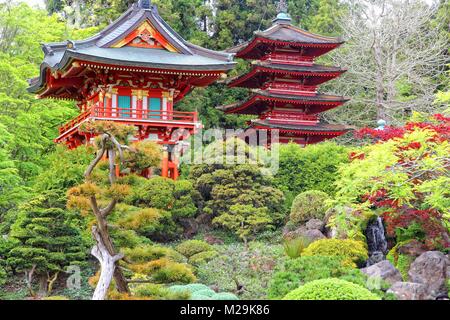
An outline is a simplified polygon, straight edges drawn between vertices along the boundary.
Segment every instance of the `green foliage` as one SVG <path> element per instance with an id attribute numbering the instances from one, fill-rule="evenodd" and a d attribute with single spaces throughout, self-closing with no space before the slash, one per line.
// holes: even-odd
<path id="1" fill-rule="evenodd" d="M 138 206 L 150 207 L 171 212 L 174 219 L 185 218 L 190 218 L 196 216 L 197 210 L 194 201 L 198 196 L 190 181 L 182 180 L 175 181 L 160 177 L 156 177 L 145 181 L 144 181 L 134 189 L 132 194 L 129 199 L 129 203 Z"/>
<path id="2" fill-rule="evenodd" d="M 294 259 L 300 257 L 304 250 L 311 242 L 312 241 L 308 238 L 304 237 L 297 237 L 299 238 L 289 239 L 284 239 L 283 245 L 285 254 L 292 259 Z"/>
<path id="3" fill-rule="evenodd" d="M 311 191 L 306 191 L 300 194 L 294 199 L 291 210 L 290 217 L 290 222 L 295 225 L 299 225 L 306 222 L 311 219 L 316 219 L 323 220 L 323 219 L 328 208 L 326 201 L 330 198 L 327 194 L 323 192 L 314 190 L 309 190 Z"/>
<path id="4" fill-rule="evenodd" d="M 308 282 L 320 279 L 331 278 L 339 278 L 364 286 L 366 281 L 366 276 L 357 269 L 344 265 L 342 257 L 334 256 L 306 256 L 295 259 L 286 260 L 274 274 L 269 284 L 268 295 L 270 299 L 280 299 L 291 291 Z"/>
<path id="5" fill-rule="evenodd" d="M 194 182 L 194 188 L 201 194 L 201 201 L 198 206 L 203 208 L 203 212 L 211 216 L 216 224 L 232 231 L 245 240 L 260 231 L 267 230 L 270 226 L 278 224 L 284 216 L 285 210 L 283 193 L 272 186 L 271 178 L 261 172 L 261 168 L 255 165 L 242 165 L 197 165 L 192 167 L 190 177 Z"/>
<path id="6" fill-rule="evenodd" d="M 46 168 L 36 177 L 35 182 L 34 189 L 39 191 L 48 190 L 56 190 L 62 193 L 66 193 L 67 189 L 81 183 L 84 179 L 83 175 L 87 166 L 92 160 L 94 152 L 93 147 L 81 146 L 70 151 L 66 146 L 60 145 L 56 147 L 55 151 L 45 158 L 45 164 Z"/>
<path id="7" fill-rule="evenodd" d="M 143 284 L 133 285 L 131 288 L 131 293 L 135 296 L 141 298 L 145 298 L 153 300 L 185 300 L 189 299 L 189 294 L 185 292 L 174 292 L 168 288 L 159 284 L 155 284 L 149 283 L 147 284 Z"/>
<path id="8" fill-rule="evenodd" d="M 189 295 L 191 300 L 239 300 L 237 296 L 231 293 L 224 292 L 218 293 L 213 290 L 207 286 L 203 284 L 196 283 L 196 284 L 181 285 L 177 285 L 169 287 L 168 290 L 173 293 L 176 294 L 184 293 Z"/>
<path id="9" fill-rule="evenodd" d="M 403 240 L 416 238 L 424 240 L 430 250 L 445 248 L 445 232 L 449 230 L 450 222 L 450 194 L 446 186 L 450 184 L 450 179 L 445 168 L 450 150 L 450 145 L 445 134 L 445 121 L 438 121 L 427 116 L 425 123 L 421 114 L 414 114 L 412 121 L 403 128 L 397 129 L 406 131 L 402 136 L 366 146 L 355 152 L 356 158 L 349 164 L 341 167 L 339 178 L 336 184 L 339 188 L 334 203 L 340 206 L 346 206 L 351 205 L 353 209 L 350 219 L 361 220 L 361 216 L 373 214 L 372 209 L 376 209 L 375 213 L 384 215 L 388 233 L 390 237 L 399 236 Z M 352 233 L 361 232 L 357 224 L 353 224 Z M 341 221 L 350 217 L 342 212 L 347 216 L 340 215 Z M 403 229 L 396 230 L 399 226 Z"/>
<path id="10" fill-rule="evenodd" d="M 256 236 L 258 232 L 270 229 L 273 221 L 266 207 L 260 208 L 256 208 L 250 205 L 242 205 L 236 204 L 231 206 L 228 213 L 221 214 L 221 215 L 213 219 L 213 223 L 221 226 L 233 232 L 247 243 L 248 239 Z"/>
<path id="11" fill-rule="evenodd" d="M 189 241 L 185 241 L 175 247 L 176 251 L 185 256 L 188 258 L 190 258 L 195 255 L 203 252 L 214 251 L 213 247 L 206 242 L 201 240 L 187 240 Z"/>
<path id="12" fill-rule="evenodd" d="M 136 264 L 143 263 L 150 261 L 155 260 L 166 257 L 174 261 L 178 262 L 182 262 L 186 259 L 176 251 L 168 247 L 157 245 L 152 245 L 146 244 L 148 245 L 143 245 L 137 246 L 133 248 L 122 249 L 128 260 Z"/>
<path id="13" fill-rule="evenodd" d="M 217 287 L 220 291 L 237 292 L 240 299 L 267 299 L 267 286 L 272 276 L 277 262 L 281 262 L 285 259 L 282 247 L 265 243 L 250 242 L 247 247 L 242 244 L 233 244 L 215 247 L 219 255 L 207 263 L 197 266 L 197 275 L 200 282 Z M 246 289 L 239 291 L 238 285 L 242 286 Z"/>
<path id="14" fill-rule="evenodd" d="M 372 293 L 364 287 L 341 279 L 330 278 L 328 279 L 321 279 L 310 282 L 288 293 L 282 300 L 380 300 L 380 297 Z"/>
<path id="15" fill-rule="evenodd" d="M 6 283 L 7 277 L 7 273 L 5 269 L 1 266 L 0 267 L 0 286 L 4 285 Z"/>
<path id="16" fill-rule="evenodd" d="M 42 300 L 60 300 L 58 301 L 65 300 L 69 300 L 69 298 L 64 296 L 49 296 L 47 297 L 46 297 Z"/>
<path id="17" fill-rule="evenodd" d="M 338 190 L 336 201 L 345 205 L 350 203 L 357 204 L 362 209 L 366 209 L 371 206 L 368 198 L 365 202 L 360 201 L 364 196 L 372 194 L 378 190 L 385 190 L 392 199 L 398 201 L 399 205 L 413 206 L 417 209 L 433 208 L 443 212 L 448 212 L 450 205 L 448 198 L 447 189 L 442 186 L 449 183 L 448 179 L 442 171 L 446 157 L 450 151 L 450 144 L 446 141 L 441 141 L 432 138 L 437 134 L 431 130 L 416 129 L 405 134 L 403 138 L 394 139 L 381 143 L 366 146 L 360 150 L 360 154 L 364 154 L 364 159 L 354 160 L 348 165 L 340 167 L 340 177 L 337 182 Z M 401 163 L 398 162 L 402 157 L 404 161 L 411 161 L 411 165 L 407 167 L 401 167 Z M 410 179 L 411 174 L 423 177 L 420 181 Z M 412 143 L 419 145 L 417 149 L 407 148 Z M 423 195 L 423 199 L 416 199 L 417 192 Z M 425 175 L 426 172 L 437 172 L 432 175 Z M 393 167 L 399 170 L 389 170 Z"/>
<path id="18" fill-rule="evenodd" d="M 144 278 L 152 280 L 152 282 L 163 284 L 180 283 L 191 283 L 196 281 L 196 277 L 193 273 L 191 266 L 182 262 L 186 259 L 173 249 L 160 246 L 146 245 L 125 249 L 123 251 L 127 258 L 126 267 L 135 273 L 135 275 L 142 275 Z"/>
<path id="19" fill-rule="evenodd" d="M 31 203 L 23 207 L 11 229 L 10 238 L 20 241 L 19 245 L 11 249 L 7 255 L 7 265 L 14 270 L 21 271 L 28 271 L 34 267 L 37 274 L 43 274 L 59 272 L 71 265 L 82 264 L 86 256 L 86 250 L 79 231 L 73 224 L 73 217 L 67 212 L 61 209 L 53 207 L 47 208 L 41 204 Z"/>
<path id="20" fill-rule="evenodd" d="M 398 269 L 401 275 L 402 275 L 403 281 L 408 281 L 409 276 L 408 274 L 410 267 L 411 263 L 414 261 L 414 257 L 404 254 L 399 253 L 398 250 L 399 247 L 404 245 L 408 243 L 410 240 L 408 241 L 398 242 L 388 253 L 386 257 L 392 264 L 394 266 Z"/>
<path id="21" fill-rule="evenodd" d="M 204 251 L 206 252 L 202 252 L 195 254 L 189 258 L 188 262 L 193 265 L 196 266 L 206 263 L 215 258 L 219 254 L 215 251 Z"/>
<path id="22" fill-rule="evenodd" d="M 178 263 L 168 263 L 163 266 L 155 271 L 152 275 L 152 279 L 159 283 L 191 283 L 196 281 L 196 278 L 191 269 L 187 265 Z"/>
<path id="23" fill-rule="evenodd" d="M 347 239 L 322 239 L 314 242 L 307 247 L 303 252 L 302 256 L 330 256 L 341 257 L 346 265 L 351 266 L 360 265 L 365 262 L 368 258 L 368 254 L 367 249 L 365 243 L 358 241 Z"/>
<path id="24" fill-rule="evenodd" d="M 337 191 L 334 183 L 338 177 L 338 169 L 340 165 L 345 164 L 349 162 L 348 149 L 333 142 L 326 142 L 315 145 L 309 145 L 305 148 L 293 143 L 280 146 L 279 169 L 274 179 L 276 185 L 287 194 L 288 204 L 289 206 L 295 196 L 305 191 L 312 190 L 317 190 L 332 195 Z"/>

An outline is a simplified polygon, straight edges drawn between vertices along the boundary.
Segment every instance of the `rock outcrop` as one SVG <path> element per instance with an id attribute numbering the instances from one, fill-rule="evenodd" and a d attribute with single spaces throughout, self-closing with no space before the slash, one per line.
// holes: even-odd
<path id="1" fill-rule="evenodd" d="M 361 269 L 362 272 L 368 275 L 369 278 L 379 278 L 392 285 L 395 283 L 402 281 L 402 277 L 400 272 L 387 260 L 382 261 L 365 268 Z"/>
<path id="2" fill-rule="evenodd" d="M 409 279 L 412 282 L 421 284 L 425 286 L 428 294 L 432 299 L 447 294 L 446 284 L 447 270 L 450 265 L 450 262 L 446 256 L 442 252 L 434 251 L 430 251 L 422 254 L 411 264 L 410 269 L 408 273 Z"/>

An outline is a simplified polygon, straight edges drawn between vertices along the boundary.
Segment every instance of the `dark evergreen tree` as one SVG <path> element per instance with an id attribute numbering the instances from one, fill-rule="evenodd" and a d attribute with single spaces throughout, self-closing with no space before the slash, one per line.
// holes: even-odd
<path id="1" fill-rule="evenodd" d="M 81 265 L 86 258 L 86 249 L 79 231 L 74 224 L 70 212 L 57 207 L 52 198 L 47 195 L 37 197 L 22 207 L 15 222 L 12 227 L 10 235 L 11 241 L 18 241 L 16 246 L 7 253 L 6 263 L 14 272 L 24 272 L 30 293 L 34 295 L 32 285 L 35 278 L 39 278 L 39 295 L 45 295 L 51 291 L 53 282 L 57 279 L 58 275 L 71 265 Z"/>

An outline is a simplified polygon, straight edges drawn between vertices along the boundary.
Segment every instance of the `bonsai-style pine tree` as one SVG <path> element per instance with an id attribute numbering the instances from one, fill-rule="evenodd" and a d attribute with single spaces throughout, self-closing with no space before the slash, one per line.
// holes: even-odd
<path id="1" fill-rule="evenodd" d="M 133 126 L 120 125 L 110 122 L 88 122 L 82 126 L 82 130 L 97 135 L 95 145 L 98 154 L 88 167 L 84 175 L 85 183 L 69 190 L 68 207 L 77 207 L 84 210 L 89 207 L 95 218 L 95 225 L 91 228 L 95 244 L 91 252 L 99 261 L 101 266 L 99 279 L 92 300 L 104 300 L 114 276 L 116 288 L 119 293 L 129 293 L 128 283 L 118 265 L 118 261 L 122 259 L 124 255 L 117 252 L 110 235 L 108 228 L 108 218 L 113 212 L 118 202 L 124 199 L 130 193 L 130 186 L 126 184 L 125 179 L 118 179 L 119 168 L 122 173 L 139 172 L 159 164 L 161 154 L 160 149 L 154 142 L 140 141 L 128 147 L 128 138 L 133 135 L 135 130 Z M 108 174 L 107 181 L 103 181 L 101 172 L 94 171 L 100 165 L 106 165 Z"/>
<path id="2" fill-rule="evenodd" d="M 31 295 L 35 295 L 32 284 L 35 277 L 39 278 L 39 295 L 44 296 L 51 292 L 53 283 L 56 281 L 60 272 L 64 271 L 67 266 L 81 264 L 86 255 L 85 248 L 79 230 L 72 224 L 69 212 L 60 208 L 54 206 L 48 205 L 48 198 L 53 196 L 44 194 L 26 204 L 19 213 L 16 221 L 12 226 L 10 236 L 12 241 L 18 241 L 17 245 L 10 250 L 6 264 L 15 271 L 24 272 L 29 291 Z"/>

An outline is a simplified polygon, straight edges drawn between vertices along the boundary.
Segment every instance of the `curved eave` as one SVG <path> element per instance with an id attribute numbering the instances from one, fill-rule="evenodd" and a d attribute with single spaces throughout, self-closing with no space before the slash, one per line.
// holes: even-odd
<path id="1" fill-rule="evenodd" d="M 329 136 L 336 137 L 344 134 L 352 130 L 351 128 L 342 126 L 340 125 L 336 125 L 321 123 L 314 125 L 309 126 L 305 125 L 295 125 L 269 124 L 264 120 L 257 120 L 251 122 L 251 127 L 255 129 L 274 130 L 278 130 L 282 133 L 286 133 L 302 135 L 312 135 Z"/>
<path id="2" fill-rule="evenodd" d="M 66 50 L 60 62 L 53 66 L 50 65 L 44 62 L 40 67 L 40 76 L 30 81 L 30 86 L 27 90 L 31 93 L 37 93 L 45 88 L 46 78 L 46 72 L 60 70 L 62 71 L 67 69 L 67 67 L 71 65 L 73 61 L 82 61 L 108 65 L 112 68 L 119 67 L 139 68 L 149 70 L 159 71 L 162 73 L 166 70 L 197 73 L 206 72 L 227 72 L 234 68 L 236 62 L 230 62 L 193 67 L 192 65 L 153 63 L 143 63 L 124 60 L 118 60 L 84 54 L 71 50 Z"/>
<path id="3" fill-rule="evenodd" d="M 250 72 L 243 75 L 232 78 L 227 83 L 229 87 L 238 87 L 257 88 L 261 86 L 261 84 L 252 85 L 248 83 L 250 81 L 260 74 L 270 74 L 296 76 L 323 77 L 329 79 L 323 79 L 326 80 L 319 83 L 319 84 L 336 78 L 340 76 L 348 70 L 330 71 L 299 71 L 285 70 L 260 66 L 255 66 Z"/>
<path id="4" fill-rule="evenodd" d="M 217 109 L 221 110 L 228 114 L 258 115 L 265 112 L 269 109 L 268 103 L 283 104 L 289 104 L 297 106 L 304 105 L 310 105 L 319 106 L 309 114 L 315 114 L 330 110 L 340 106 L 351 100 L 349 98 L 334 96 L 335 100 L 328 99 L 328 100 L 321 99 L 321 96 L 311 97 L 299 96 L 294 98 L 289 96 L 283 97 L 281 95 L 277 96 L 273 96 L 260 94 L 255 94 L 244 102 L 218 107 Z"/>
<path id="5" fill-rule="evenodd" d="M 231 49 L 227 52 L 234 53 L 237 58 L 248 59 L 256 59 L 261 58 L 262 54 L 252 54 L 253 52 L 259 45 L 264 44 L 282 46 L 289 46 L 299 48 L 305 48 L 322 49 L 320 53 L 319 53 L 314 56 L 319 56 L 333 50 L 342 45 L 345 41 L 334 43 L 324 43 L 304 42 L 281 40 L 275 40 L 258 36 L 248 42 L 237 47 Z"/>

